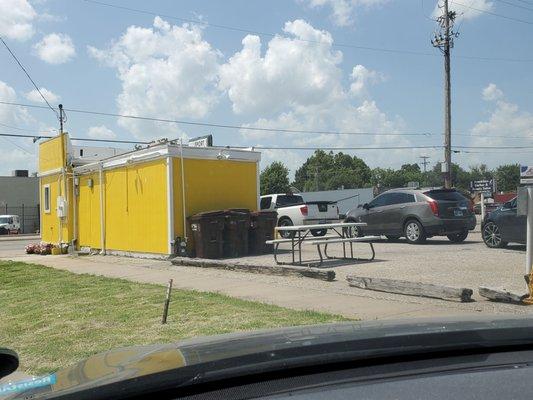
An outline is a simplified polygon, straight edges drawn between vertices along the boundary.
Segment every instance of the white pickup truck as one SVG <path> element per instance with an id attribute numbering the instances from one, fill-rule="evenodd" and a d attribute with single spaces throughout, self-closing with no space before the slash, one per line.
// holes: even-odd
<path id="1" fill-rule="evenodd" d="M 260 197 L 260 209 L 263 211 L 277 211 L 278 215 L 278 226 L 306 225 L 339 222 L 339 217 L 338 208 L 336 202 L 324 201 L 320 201 L 304 202 L 303 197 L 296 194 L 271 194 Z M 311 230 L 312 235 L 317 236 L 322 236 L 326 234 L 328 230 L 322 229 Z M 280 235 L 285 238 L 292 237 L 291 232 L 280 232 Z"/>
<path id="2" fill-rule="evenodd" d="M 0 234 L 19 233 L 21 232 L 20 219 L 18 215 L 0 215 Z"/>

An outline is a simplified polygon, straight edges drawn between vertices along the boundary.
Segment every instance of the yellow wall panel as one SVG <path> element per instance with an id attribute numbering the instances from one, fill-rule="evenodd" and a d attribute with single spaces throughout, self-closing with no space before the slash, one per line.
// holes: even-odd
<path id="1" fill-rule="evenodd" d="M 258 166 L 256 162 L 250 162 L 225 160 L 188 159 L 184 158 L 185 181 L 186 215 L 188 217 L 199 212 L 232 208 L 244 208 L 252 210 L 257 210 L 257 170 Z M 181 180 L 181 158 L 173 158 L 174 184 L 174 228 L 176 237 L 183 237 L 183 222 Z"/>
<path id="2" fill-rule="evenodd" d="M 66 164 L 66 145 L 68 138 L 68 134 L 64 133 L 63 135 L 58 135 L 57 137 L 44 141 L 39 144 L 39 173 L 42 173 L 64 167 Z"/>
<path id="3" fill-rule="evenodd" d="M 61 173 L 40 178 L 40 198 L 42 238 L 43 241 L 55 244 L 71 242 L 72 238 L 73 217 L 72 198 L 72 178 L 65 174 L 65 181 Z M 57 215 L 57 198 L 61 195 L 67 199 L 67 216 L 60 221 Z M 44 187 L 48 185 L 50 188 L 50 212 L 45 212 L 44 208 L 45 204 L 44 199 Z"/>
<path id="4" fill-rule="evenodd" d="M 113 250 L 153 253 L 168 253 L 167 215 L 167 184 L 166 163 L 164 159 L 155 161 L 136 164 L 110 170 L 104 172 L 105 180 L 105 206 L 106 248 Z"/>
<path id="5" fill-rule="evenodd" d="M 79 177 L 79 192 L 77 208 L 78 236 L 78 243 L 79 247 L 101 248 L 100 211 L 100 185 L 98 172 L 92 174 Z M 92 181 L 92 188 L 89 182 Z"/>

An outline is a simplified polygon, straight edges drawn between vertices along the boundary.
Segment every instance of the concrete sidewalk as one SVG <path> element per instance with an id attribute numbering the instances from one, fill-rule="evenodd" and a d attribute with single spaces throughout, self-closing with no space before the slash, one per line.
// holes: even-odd
<path id="1" fill-rule="evenodd" d="M 210 292 L 216 292 L 243 299 L 262 302 L 300 310 L 311 310 L 339 314 L 349 317 L 367 320 L 375 319 L 461 315 L 483 312 L 526 313 L 528 308 L 487 302 L 462 303 L 368 291 L 350 288 L 345 281 L 329 282 L 306 278 L 286 277 L 178 266 L 174 266 L 168 261 L 138 259 L 108 256 L 45 256 L 30 255 L 10 258 L 14 260 L 40 264 L 79 274 L 85 273 L 109 277 L 126 279 L 132 281 L 165 285 L 172 277 L 175 288 L 188 289 Z"/>

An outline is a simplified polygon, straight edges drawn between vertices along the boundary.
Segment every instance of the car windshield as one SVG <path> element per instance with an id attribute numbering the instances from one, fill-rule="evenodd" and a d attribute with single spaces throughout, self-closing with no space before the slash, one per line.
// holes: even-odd
<path id="1" fill-rule="evenodd" d="M 308 361 L 323 337 L 307 326 L 349 323 L 366 327 L 399 318 L 422 330 L 417 318 L 432 318 L 448 329 L 448 318 L 494 317 L 506 314 L 533 319 L 533 216 L 528 214 L 533 201 L 533 139 L 533 0 L 181 0 L 0 0 L 0 400 L 10 389 L 5 382 L 54 376 L 57 382 L 19 396 L 30 400 L 50 389 L 104 385 L 105 379 L 138 381 L 136 374 L 180 367 L 189 370 L 160 378 L 218 378 L 218 372 L 190 368 L 214 354 L 246 355 L 245 364 L 224 371 L 245 375 L 249 362 L 263 360 L 266 372 L 285 350 Z M 16 374 L 3 379 L 2 348 L 20 354 Z M 280 376 L 288 385 L 289 373 L 321 370 L 286 362 Z M 263 330 L 296 328 L 272 335 L 279 343 L 262 346 Z M 349 342 L 344 350 L 321 349 L 323 354 L 362 355 Z M 220 348 L 196 347 L 207 336 L 218 336 Z M 367 360 L 351 359 L 336 366 L 369 367 Z M 64 369 L 89 358 L 88 364 L 72 372 Z M 249 333 L 251 341 L 232 339 L 234 333 Z M 335 326 L 326 340 L 338 340 Z M 421 359 L 399 355 L 398 361 Z M 349 335 L 362 335 L 357 327 Z"/>

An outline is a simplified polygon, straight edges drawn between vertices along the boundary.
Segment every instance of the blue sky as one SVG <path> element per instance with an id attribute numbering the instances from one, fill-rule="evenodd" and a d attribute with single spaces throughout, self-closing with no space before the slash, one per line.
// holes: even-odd
<path id="1" fill-rule="evenodd" d="M 147 10 L 161 17 L 112 8 L 80 0 L 0 0 L 0 33 L 54 105 L 61 101 L 65 107 L 214 123 L 295 129 L 394 133 L 431 132 L 432 136 L 355 136 L 280 134 L 148 123 L 70 113 L 66 128 L 72 136 L 146 140 L 158 137 L 196 136 L 212 132 L 215 144 L 320 147 L 441 145 L 442 141 L 443 60 L 429 42 L 436 25 L 432 19 L 437 1 L 411 0 L 158 1 L 154 2 L 111 0 L 107 3 Z M 499 146 L 504 145 L 533 146 L 532 76 L 533 58 L 533 1 L 509 0 L 517 8 L 498 0 L 460 0 L 451 4 L 460 14 L 452 64 L 453 129 L 455 145 Z M 3 47 L 0 51 L 0 99 L 41 105 L 27 79 Z M 431 164 L 442 159 L 442 150 L 370 150 L 348 151 L 364 159 L 370 166 L 397 167 L 404 163 L 420 162 L 419 155 L 429 155 Z M 29 139 L 0 140 L 0 175 L 16 168 L 35 169 L 36 146 Z M 58 127 L 50 110 L 23 109 L 0 105 L 0 124 L 38 131 Z M 527 163 L 533 151 L 519 150 L 473 150 L 455 155 L 454 161 L 466 167 L 483 161 L 492 166 L 508 162 Z M 293 171 L 311 152 L 288 150 L 264 150 L 263 165 L 277 159 L 285 162 Z M 170 16 L 277 35 L 273 37 L 217 28 L 210 25 L 187 24 Z M 401 50 L 433 54 L 427 56 L 344 47 L 337 44 Z M 532 60 L 527 62 L 469 60 L 460 56 Z M 494 13 L 531 22 L 531 24 L 501 18 L 487 13 Z M 25 132 L 1 126 L 3 133 Z M 489 12 L 483 14 L 460 4 Z"/>

